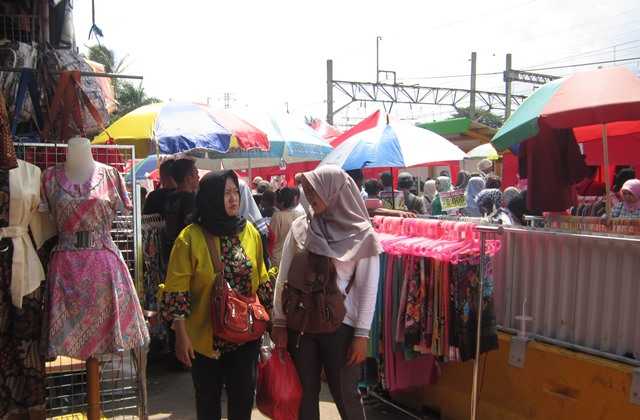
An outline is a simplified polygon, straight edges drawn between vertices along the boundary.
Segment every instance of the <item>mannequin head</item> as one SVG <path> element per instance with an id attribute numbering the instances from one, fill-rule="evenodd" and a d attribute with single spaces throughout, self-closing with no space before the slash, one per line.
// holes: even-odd
<path id="1" fill-rule="evenodd" d="M 73 180 L 77 182 L 84 182 L 89 177 L 95 166 L 95 164 L 91 150 L 91 145 L 89 139 L 80 137 L 75 137 L 68 140 L 68 146 L 65 167 L 67 175 Z"/>
<path id="2" fill-rule="evenodd" d="M 75 137 L 68 140 L 67 161 L 74 165 L 83 163 L 87 163 L 89 161 L 94 161 L 91 152 L 91 145 L 89 139 L 81 137 Z"/>

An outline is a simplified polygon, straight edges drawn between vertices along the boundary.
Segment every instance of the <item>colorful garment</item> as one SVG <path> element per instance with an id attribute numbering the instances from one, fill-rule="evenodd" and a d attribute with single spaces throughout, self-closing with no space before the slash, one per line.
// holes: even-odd
<path id="1" fill-rule="evenodd" d="M 46 397 L 44 345 L 47 336 L 43 333 L 43 323 L 45 316 L 43 308 L 44 285 L 40 281 L 34 290 L 20 296 L 20 309 L 12 302 L 11 285 L 13 276 L 14 258 L 16 251 L 15 238 L 5 237 L 0 242 L 0 419 L 11 418 L 44 418 L 45 402 Z M 29 201 L 34 190 L 37 201 L 39 186 L 39 177 L 32 178 L 28 176 L 32 171 L 40 175 L 40 170 L 34 166 L 19 160 L 19 167 L 11 171 L 0 170 L 0 230 L 9 227 L 18 221 L 28 223 L 32 215 L 19 213 L 22 200 Z M 23 243 L 20 238 L 19 248 L 34 250 L 31 241 L 27 236 L 28 242 Z M 36 254 L 35 259 L 27 262 L 32 265 L 37 265 L 43 270 Z M 30 180 L 35 182 L 35 186 L 26 184 Z M 13 188 L 20 184 L 23 188 Z"/>
<path id="2" fill-rule="evenodd" d="M 202 228 L 196 224 L 190 224 L 179 234 L 171 255 L 161 305 L 163 318 L 169 321 L 176 319 L 185 319 L 186 328 L 195 351 L 210 358 L 218 358 L 222 352 L 233 350 L 234 345 L 214 340 L 214 334 L 211 318 L 211 295 L 213 288 L 214 271 L 207 243 Z M 273 288 L 263 260 L 262 242 L 259 232 L 248 222 L 242 232 L 236 237 L 214 237 L 214 245 L 219 246 L 221 258 L 225 264 L 224 277 L 232 288 L 245 295 L 256 293 L 264 307 L 270 310 L 273 299 Z"/>
<path id="3" fill-rule="evenodd" d="M 149 341 L 149 335 L 135 288 L 129 271 L 120 252 L 110 234 L 112 223 L 117 213 L 132 208 L 122 178 L 115 168 L 96 162 L 91 178 L 82 184 L 75 184 L 67 178 L 63 164 L 48 168 L 43 175 L 42 186 L 44 199 L 42 210 L 50 212 L 56 223 L 58 231 L 58 243 L 53 252 L 48 271 L 51 292 L 50 303 L 49 356 L 64 355 L 84 360 L 93 355 L 118 352 L 145 346 Z"/>
<path id="4" fill-rule="evenodd" d="M 452 278 L 451 287 L 451 321 L 449 325 L 452 346 L 458 349 L 461 361 L 466 361 L 475 358 L 477 330 L 477 309 L 479 276 L 479 257 L 475 261 L 451 266 L 451 274 Z M 496 321 L 493 304 L 493 288 L 491 259 L 487 257 L 485 267 L 485 275 L 483 287 L 483 307 L 481 331 L 481 354 L 498 348 Z"/>

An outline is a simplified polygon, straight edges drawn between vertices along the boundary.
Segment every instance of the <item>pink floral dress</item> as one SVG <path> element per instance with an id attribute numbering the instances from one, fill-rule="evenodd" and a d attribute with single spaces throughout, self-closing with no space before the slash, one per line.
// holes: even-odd
<path id="1" fill-rule="evenodd" d="M 53 252 L 48 271 L 50 297 L 49 357 L 64 355 L 84 360 L 94 355 L 117 352 L 143 346 L 149 342 L 149 335 L 135 288 L 128 269 L 119 250 L 113 241 L 110 232 L 116 213 L 132 208 L 122 178 L 115 168 L 97 162 L 92 177 L 83 184 L 75 184 L 67 178 L 63 164 L 48 168 L 42 176 L 43 210 L 50 212 L 55 220 L 58 231 L 58 243 Z"/>

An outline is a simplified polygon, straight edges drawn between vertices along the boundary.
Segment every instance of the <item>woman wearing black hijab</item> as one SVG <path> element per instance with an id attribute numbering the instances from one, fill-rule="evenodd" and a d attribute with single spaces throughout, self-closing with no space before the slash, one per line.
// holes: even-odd
<path id="1" fill-rule="evenodd" d="M 272 307 L 273 291 L 264 262 L 261 237 L 255 227 L 239 216 L 240 204 L 239 182 L 233 171 L 210 172 L 200 181 L 193 223 L 186 227 L 179 235 L 172 250 L 164 289 L 163 316 L 173 321 L 173 328 L 176 332 L 176 356 L 186 366 L 191 367 L 196 397 L 197 418 L 201 420 L 221 419 L 221 390 L 226 387 L 228 398 L 228 419 L 233 420 L 249 420 L 251 416 L 256 376 L 256 365 L 258 354 L 258 342 L 252 342 L 242 345 L 233 344 L 214 337 L 211 316 L 211 297 L 215 275 L 206 238 L 212 239 L 224 264 L 223 277 L 237 293 L 249 296 L 257 293 L 262 304 L 268 309 Z"/>

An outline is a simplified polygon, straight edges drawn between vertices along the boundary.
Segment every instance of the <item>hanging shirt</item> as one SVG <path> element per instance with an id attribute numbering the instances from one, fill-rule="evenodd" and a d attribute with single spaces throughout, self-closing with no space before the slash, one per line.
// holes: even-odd
<path id="1" fill-rule="evenodd" d="M 45 278 L 44 270 L 29 235 L 29 230 L 36 242 L 36 247 L 40 247 L 46 240 L 55 235 L 56 231 L 55 226 L 47 214 L 37 211 L 41 201 L 41 170 L 36 166 L 18 159 L 18 167 L 9 172 L 10 193 L 9 226 L 0 229 L 0 238 L 11 238 L 13 246 L 11 290 L 12 302 L 18 308 L 22 308 L 22 298 L 37 289 Z"/>
<path id="2" fill-rule="evenodd" d="M 527 178 L 527 206 L 530 210 L 540 212 L 560 212 L 572 207 L 572 186 L 582 180 L 587 174 L 587 167 L 571 130 L 553 130 L 541 125 L 539 134 L 523 143 L 520 148 L 519 162 L 520 168 L 520 178 Z"/>

